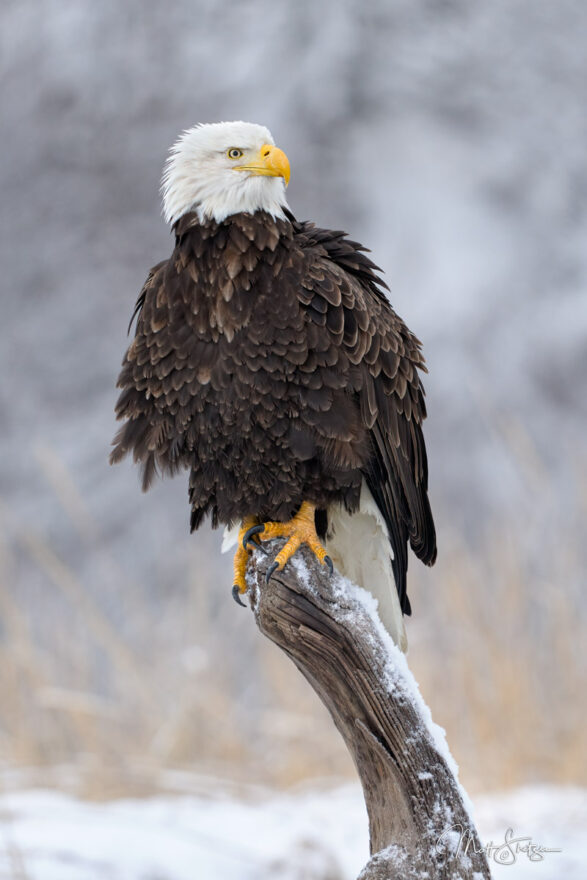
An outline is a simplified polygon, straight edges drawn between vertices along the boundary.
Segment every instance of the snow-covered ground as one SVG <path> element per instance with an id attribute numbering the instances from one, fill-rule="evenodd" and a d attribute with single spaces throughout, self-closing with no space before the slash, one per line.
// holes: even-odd
<path id="1" fill-rule="evenodd" d="M 225 791 L 213 780 L 200 780 L 199 795 L 90 803 L 49 790 L 29 790 L 7 793 L 0 797 L 0 877 L 12 880 L 271 880 L 353 880 L 368 858 L 367 820 L 360 788 L 353 783 L 329 789 L 301 789 L 288 794 L 253 791 L 243 800 Z M 533 844 L 562 852 L 543 853 L 542 860 L 533 861 L 519 851 L 513 864 L 500 864 L 492 858 L 492 875 L 505 880 L 580 880 L 587 874 L 587 791 L 575 788 L 538 786 L 475 798 L 477 820 L 483 843 L 503 844 L 507 830 L 511 827 L 514 837 L 530 837 Z"/>

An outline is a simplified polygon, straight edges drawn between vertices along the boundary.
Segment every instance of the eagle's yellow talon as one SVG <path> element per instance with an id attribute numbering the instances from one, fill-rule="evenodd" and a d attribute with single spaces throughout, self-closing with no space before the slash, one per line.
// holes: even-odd
<path id="1" fill-rule="evenodd" d="M 300 547 L 302 540 L 298 534 L 294 534 L 287 542 L 281 550 L 276 556 L 274 561 L 277 563 L 279 570 L 282 570 L 285 565 Z"/>
<path id="2" fill-rule="evenodd" d="M 258 534 L 264 530 L 264 524 L 257 524 L 255 523 L 246 530 L 244 523 L 239 534 L 239 540 L 243 548 L 247 549 L 250 544 L 252 549 L 259 548 L 260 544 L 258 538 L 257 539 Z M 242 540 L 240 539 L 242 534 Z"/>
<path id="3" fill-rule="evenodd" d="M 241 597 L 240 599 L 241 592 L 240 588 L 238 584 L 234 584 L 232 588 L 232 594 L 234 601 L 242 607 L 247 607 L 246 603 L 242 602 Z"/>
<path id="4" fill-rule="evenodd" d="M 233 563 L 234 569 L 234 577 L 232 593 L 233 597 L 238 604 L 242 605 L 244 604 L 239 597 L 246 593 L 248 588 L 246 581 L 246 569 L 250 551 L 245 543 L 245 537 L 250 529 L 257 524 L 254 517 L 246 517 L 243 521 L 240 528 L 236 550 Z"/>
<path id="5" fill-rule="evenodd" d="M 307 544 L 321 564 L 326 564 L 332 572 L 332 564 L 318 538 L 315 527 L 315 505 L 308 502 L 303 502 L 298 512 L 290 521 L 285 523 L 275 522 L 268 522 L 264 524 L 264 529 L 258 533 L 259 539 L 264 542 L 275 538 L 286 537 L 288 541 L 276 556 L 274 562 L 267 571 L 267 581 L 276 569 L 282 570 L 287 563 L 302 544 Z"/>
<path id="6" fill-rule="evenodd" d="M 267 570 L 266 577 L 268 583 L 275 570 L 282 570 L 302 544 L 307 544 L 321 564 L 327 565 L 331 574 L 333 570 L 332 562 L 318 539 L 315 527 L 315 505 L 308 502 L 303 502 L 297 514 L 288 522 L 267 522 L 259 525 L 255 517 L 245 517 L 239 531 L 237 548 L 234 558 L 234 576 L 233 597 L 238 604 L 243 604 L 239 598 L 247 592 L 246 571 L 250 550 L 254 548 L 256 541 L 265 541 L 284 537 L 288 539 Z"/>

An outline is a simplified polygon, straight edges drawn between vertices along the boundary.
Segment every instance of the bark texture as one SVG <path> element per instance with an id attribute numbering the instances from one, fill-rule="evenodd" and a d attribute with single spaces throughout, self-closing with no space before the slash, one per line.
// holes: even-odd
<path id="1" fill-rule="evenodd" d="M 370 596 L 336 575 L 330 577 L 305 548 L 299 551 L 283 572 L 275 572 L 269 584 L 265 584 L 265 572 L 282 542 L 265 543 L 268 555 L 255 551 L 248 572 L 251 602 L 259 629 L 291 658 L 327 707 L 354 760 L 362 784 L 369 820 L 371 858 L 361 873 L 359 880 L 401 880 L 426 877 L 430 880 L 479 880 L 490 877 L 488 864 L 458 783 L 448 763 L 451 759 L 435 732 L 402 653 L 391 643 L 373 611 Z"/>

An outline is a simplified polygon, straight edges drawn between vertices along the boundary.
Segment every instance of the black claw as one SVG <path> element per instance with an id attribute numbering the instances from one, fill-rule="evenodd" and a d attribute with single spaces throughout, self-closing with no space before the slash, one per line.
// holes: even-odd
<path id="1" fill-rule="evenodd" d="M 324 562 L 328 567 L 330 575 L 332 575 L 334 570 L 334 568 L 333 563 L 331 559 L 327 554 L 324 558 Z"/>
<path id="2" fill-rule="evenodd" d="M 236 583 L 232 589 L 232 596 L 236 603 L 243 607 L 247 607 L 245 603 L 241 601 L 240 595 L 240 591 L 239 587 Z"/>
<path id="3" fill-rule="evenodd" d="M 269 583 L 270 579 L 271 579 L 272 575 L 278 567 L 278 563 L 274 562 L 267 570 L 266 575 L 266 583 Z"/>
<path id="4" fill-rule="evenodd" d="M 252 540 L 253 536 L 259 534 L 264 530 L 265 526 L 264 524 L 259 524 L 249 528 L 245 533 L 242 540 L 243 549 L 247 549 L 247 545 L 250 543 L 256 548 L 261 546 Z"/>

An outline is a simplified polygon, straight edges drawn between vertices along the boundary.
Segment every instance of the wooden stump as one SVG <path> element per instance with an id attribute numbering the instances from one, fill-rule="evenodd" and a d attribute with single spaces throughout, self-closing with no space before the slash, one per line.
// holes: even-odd
<path id="1" fill-rule="evenodd" d="M 352 756 L 361 779 L 369 820 L 371 857 L 358 880 L 406 880 L 426 877 L 430 880 L 479 880 L 490 877 L 487 861 L 455 775 L 442 733 L 432 722 L 404 658 L 384 630 L 374 610 L 374 599 L 335 573 L 332 577 L 304 547 L 282 572 L 276 571 L 268 585 L 265 581 L 266 570 L 283 542 L 276 541 L 263 544 L 269 555 L 254 551 L 247 573 L 251 603 L 259 629 L 291 658 L 327 707 Z"/>

